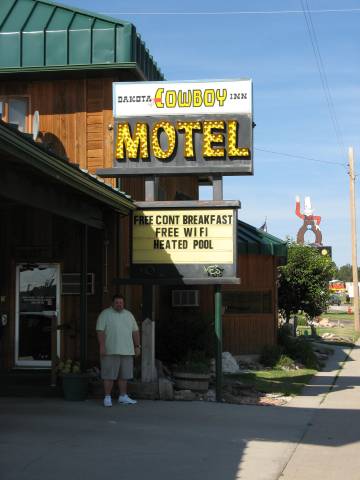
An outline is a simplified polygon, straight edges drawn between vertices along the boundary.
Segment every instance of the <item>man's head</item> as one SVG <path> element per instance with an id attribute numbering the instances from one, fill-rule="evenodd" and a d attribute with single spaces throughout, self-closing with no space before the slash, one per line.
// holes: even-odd
<path id="1" fill-rule="evenodd" d="M 112 297 L 112 305 L 113 309 L 119 312 L 121 312 L 124 308 L 125 304 L 125 300 L 123 296 L 118 294 L 117 294 Z"/>

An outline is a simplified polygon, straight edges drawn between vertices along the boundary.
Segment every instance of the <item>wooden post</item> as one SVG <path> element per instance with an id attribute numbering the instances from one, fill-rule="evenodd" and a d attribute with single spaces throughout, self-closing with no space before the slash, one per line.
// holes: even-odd
<path id="1" fill-rule="evenodd" d="M 57 363 L 57 317 L 55 313 L 54 314 L 51 318 L 51 384 L 50 382 L 51 387 L 55 387 L 56 385 L 57 375 L 56 371 Z"/>
<path id="2" fill-rule="evenodd" d="M 142 350 L 141 373 L 141 378 L 143 382 L 150 382 L 156 379 L 155 358 L 155 324 L 154 320 L 155 290 L 155 285 L 143 285 L 143 310 L 142 312 L 144 320 L 142 326 Z M 156 200 L 157 196 L 158 182 L 158 178 L 154 176 L 149 176 L 145 178 L 145 200 L 148 202 L 152 202 Z"/>
<path id="3" fill-rule="evenodd" d="M 356 180 L 354 165 L 354 159 L 353 148 L 349 146 L 349 166 L 350 188 L 350 203 L 351 225 L 352 260 L 353 285 L 354 299 L 354 325 L 355 331 L 360 331 L 359 306 L 358 272 L 357 259 L 357 243 L 356 220 L 355 186 L 355 178 Z"/>
<path id="4" fill-rule="evenodd" d="M 216 401 L 221 403 L 222 399 L 222 329 L 222 294 L 220 285 L 215 285 L 214 300 L 215 309 L 214 313 L 215 317 L 215 354 L 216 388 Z M 221 174 L 213 175 L 212 179 L 213 187 L 213 200 L 223 200 L 223 179 Z"/>
<path id="5" fill-rule="evenodd" d="M 141 378 L 142 382 L 152 382 L 157 380 L 157 376 L 155 364 L 155 322 L 150 320 L 151 319 L 147 318 L 142 322 L 142 347 L 141 370 Z"/>
<path id="6" fill-rule="evenodd" d="M 155 177 L 153 176 L 147 176 L 145 179 L 145 200 L 148 201 L 154 201 L 156 197 L 157 181 Z"/>
<path id="7" fill-rule="evenodd" d="M 153 321 L 154 317 L 154 285 L 143 285 L 143 309 L 142 313 L 143 317 L 142 328 L 142 349 L 141 372 L 141 378 L 143 382 L 150 382 L 156 380 L 155 357 L 155 322 Z"/>
<path id="8" fill-rule="evenodd" d="M 87 225 L 81 225 L 81 254 L 80 293 L 80 361 L 81 371 L 84 372 L 86 368 L 87 354 L 87 289 L 88 247 L 88 229 Z"/>
<path id="9" fill-rule="evenodd" d="M 215 354 L 216 377 L 216 401 L 221 403 L 222 399 L 222 299 L 221 286 L 216 284 L 215 289 L 215 341 L 216 343 L 215 348 L 216 356 Z"/>
<path id="10" fill-rule="evenodd" d="M 221 174 L 217 175 L 213 175 L 212 179 L 213 189 L 213 200 L 223 200 L 223 179 Z"/>

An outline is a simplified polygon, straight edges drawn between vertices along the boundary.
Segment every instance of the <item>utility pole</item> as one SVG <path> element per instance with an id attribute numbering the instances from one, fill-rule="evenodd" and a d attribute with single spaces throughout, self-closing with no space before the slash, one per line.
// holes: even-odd
<path id="1" fill-rule="evenodd" d="M 355 331 L 360 331 L 359 306 L 358 272 L 357 261 L 357 245 L 356 222 L 356 215 L 355 192 L 355 182 L 354 159 L 353 147 L 349 147 L 348 155 L 349 161 L 350 192 L 350 203 L 351 225 L 352 260 L 353 285 L 354 299 L 354 323 Z"/>

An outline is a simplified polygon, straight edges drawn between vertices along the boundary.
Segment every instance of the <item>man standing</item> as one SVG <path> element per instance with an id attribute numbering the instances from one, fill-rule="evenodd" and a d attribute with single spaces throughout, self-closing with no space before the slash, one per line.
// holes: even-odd
<path id="1" fill-rule="evenodd" d="M 138 326 L 133 315 L 129 311 L 124 308 L 125 304 L 125 298 L 121 295 L 114 295 L 112 299 L 112 306 L 102 311 L 98 318 L 96 327 L 100 350 L 101 366 L 101 376 L 103 380 L 105 393 L 104 404 L 105 407 L 112 407 L 111 393 L 114 381 L 118 379 L 119 393 L 118 403 L 131 405 L 138 403 L 127 395 L 127 380 L 133 378 L 133 355 L 140 355 L 140 338 Z"/>

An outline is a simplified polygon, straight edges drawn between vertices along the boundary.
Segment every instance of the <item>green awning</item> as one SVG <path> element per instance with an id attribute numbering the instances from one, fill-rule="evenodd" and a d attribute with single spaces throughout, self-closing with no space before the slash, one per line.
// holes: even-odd
<path id="1" fill-rule="evenodd" d="M 131 23 L 83 11 L 45 0 L 0 0 L 0 73 L 64 70 L 117 69 L 127 69 L 134 70 L 139 78 L 150 80 L 163 80 L 163 75 Z"/>
<path id="2" fill-rule="evenodd" d="M 287 256 L 287 243 L 284 241 L 262 230 L 256 228 L 242 221 L 238 220 L 237 229 L 238 255 L 254 254 L 271 255 L 286 258 Z"/>

